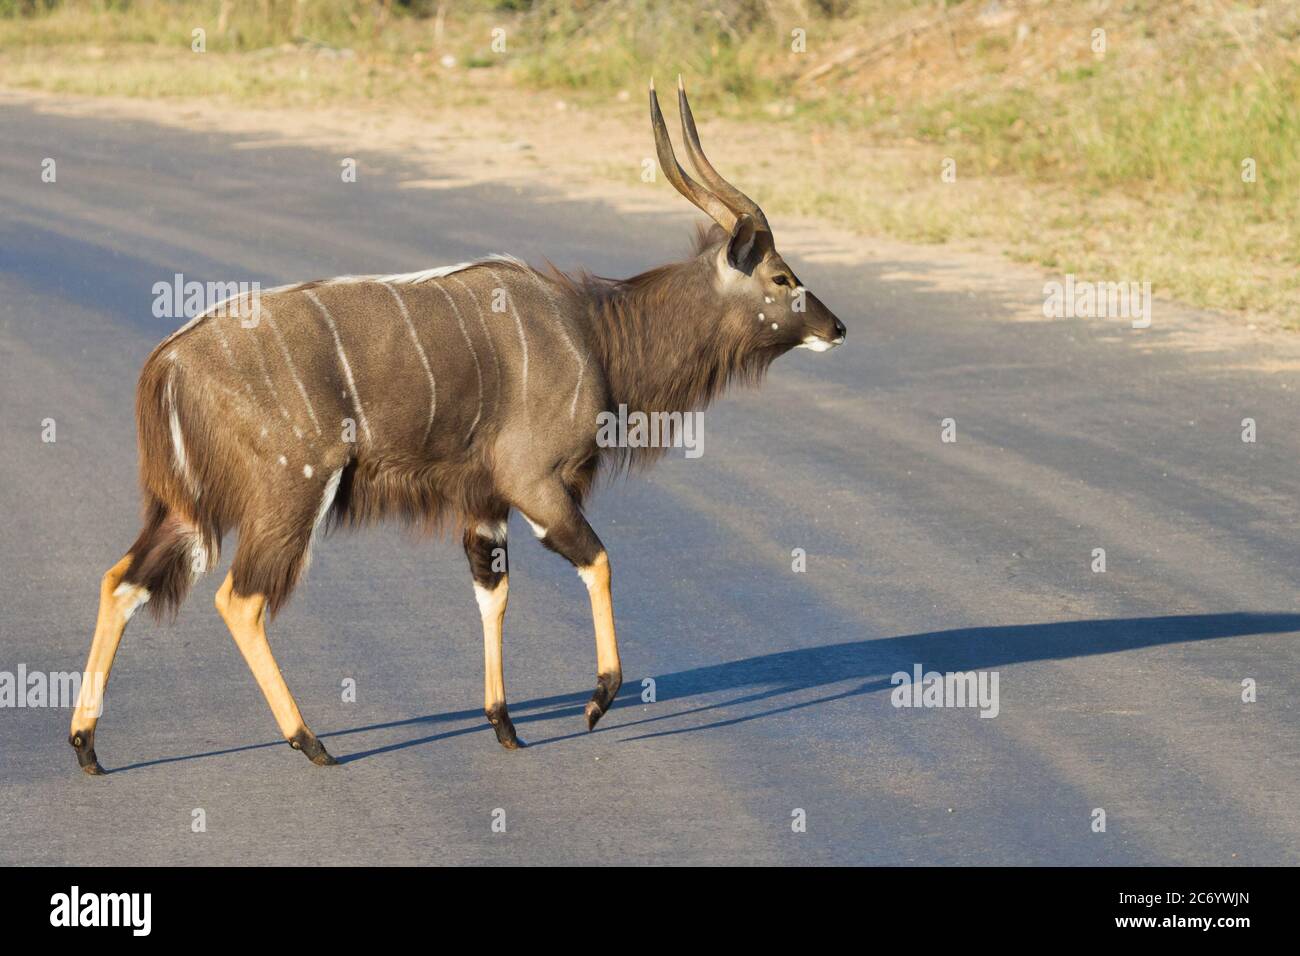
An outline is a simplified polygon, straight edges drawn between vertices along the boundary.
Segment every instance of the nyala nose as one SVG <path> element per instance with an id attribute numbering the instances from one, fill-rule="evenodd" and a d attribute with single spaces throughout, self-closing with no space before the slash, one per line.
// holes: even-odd
<path id="1" fill-rule="evenodd" d="M 841 341 L 845 338 L 846 332 L 846 328 L 842 322 L 836 317 L 834 320 L 835 340 Z"/>

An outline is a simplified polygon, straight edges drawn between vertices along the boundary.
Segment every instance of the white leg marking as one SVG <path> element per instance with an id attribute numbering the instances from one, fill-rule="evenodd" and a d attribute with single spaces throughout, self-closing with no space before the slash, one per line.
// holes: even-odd
<path id="1" fill-rule="evenodd" d="M 426 441 L 433 425 L 436 410 L 436 383 L 425 350 L 420 342 L 406 306 L 396 289 L 387 282 L 381 281 L 382 285 L 388 290 L 398 305 L 401 314 L 427 376 L 430 388 L 430 408 L 424 436 Z"/>
<path id="2" fill-rule="evenodd" d="M 475 582 L 474 587 L 475 596 L 482 617 L 487 618 L 493 616 L 498 613 L 505 599 L 505 593 L 503 589 L 504 580 L 494 589 L 490 590 Z"/>
<path id="3" fill-rule="evenodd" d="M 354 377 L 335 323 L 330 314 L 320 301 L 314 290 L 308 289 L 305 293 L 317 308 L 329 327 L 336 345 L 336 351 L 338 356 L 352 395 L 353 405 L 368 441 L 373 443 L 373 437 L 358 394 Z"/>
<path id="4" fill-rule="evenodd" d="M 538 524 L 526 515 L 523 516 L 532 529 L 536 537 L 540 539 L 546 536 L 547 529 Z"/>
<path id="5" fill-rule="evenodd" d="M 477 525 L 475 531 L 478 536 L 487 539 L 496 543 L 504 543 L 507 539 L 507 524 L 504 520 L 493 524 L 481 523 Z"/>
<path id="6" fill-rule="evenodd" d="M 123 583 L 118 586 L 113 593 L 113 597 L 129 597 L 128 603 L 121 609 L 125 620 L 129 621 L 139 606 L 149 601 L 151 595 L 147 589 L 139 586 Z"/>

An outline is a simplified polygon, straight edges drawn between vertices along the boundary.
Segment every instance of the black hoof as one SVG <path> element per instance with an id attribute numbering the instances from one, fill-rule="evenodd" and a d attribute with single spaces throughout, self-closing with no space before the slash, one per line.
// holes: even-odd
<path id="1" fill-rule="evenodd" d="M 518 738 L 513 724 L 504 706 L 485 711 L 488 719 L 494 730 L 499 743 L 507 750 L 523 749 L 526 743 Z"/>
<path id="2" fill-rule="evenodd" d="M 93 731 L 70 734 L 68 739 L 76 754 L 79 766 L 86 774 L 94 776 L 103 775 L 107 773 L 98 762 L 93 743 Z"/>
<path id="3" fill-rule="evenodd" d="M 287 741 L 293 749 L 302 751 L 316 766 L 331 766 L 338 765 L 338 761 L 330 755 L 314 734 L 304 728 Z"/>
<path id="4" fill-rule="evenodd" d="M 607 711 L 612 704 L 621 685 L 621 675 L 598 675 L 597 687 L 590 702 L 586 705 L 585 714 L 588 732 L 593 730 L 596 724 Z"/>

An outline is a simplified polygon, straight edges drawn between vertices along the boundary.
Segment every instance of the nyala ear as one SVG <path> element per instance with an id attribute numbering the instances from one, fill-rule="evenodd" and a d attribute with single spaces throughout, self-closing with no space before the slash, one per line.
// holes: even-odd
<path id="1" fill-rule="evenodd" d="M 749 214 L 742 214 L 738 217 L 727 243 L 727 259 L 730 267 L 749 275 L 762 259 L 766 245 L 770 243 L 770 233 L 759 229 L 754 219 Z"/>

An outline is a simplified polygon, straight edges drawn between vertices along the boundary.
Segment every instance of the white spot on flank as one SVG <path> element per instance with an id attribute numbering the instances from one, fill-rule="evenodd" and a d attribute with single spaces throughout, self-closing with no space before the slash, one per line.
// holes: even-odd
<path id="1" fill-rule="evenodd" d="M 304 477 L 310 478 L 314 475 L 314 470 L 312 466 L 308 464 L 309 465 L 304 465 L 303 470 Z"/>
<path id="2" fill-rule="evenodd" d="M 281 454 L 278 459 L 278 463 L 282 466 L 287 466 L 287 458 Z"/>
<path id="3" fill-rule="evenodd" d="M 766 318 L 764 313 L 759 311 L 758 316 L 758 320 L 762 321 Z"/>
<path id="4" fill-rule="evenodd" d="M 773 298 L 769 296 L 765 296 L 764 299 L 765 303 L 769 304 L 773 303 L 774 299 Z"/>
<path id="5" fill-rule="evenodd" d="M 373 441 L 372 434 L 359 397 L 357 391 L 351 367 L 343 347 L 336 324 L 313 290 L 306 290 L 306 294 L 320 312 L 331 332 L 336 345 L 336 351 L 346 378 L 349 388 L 353 395 L 353 405 L 368 441 Z"/>
<path id="6" fill-rule="evenodd" d="M 546 536 L 547 529 L 538 524 L 526 515 L 523 516 L 532 529 L 536 537 L 540 539 Z"/>
<path id="7" fill-rule="evenodd" d="M 772 323 L 771 328 L 776 331 L 779 327 L 778 323 Z"/>

